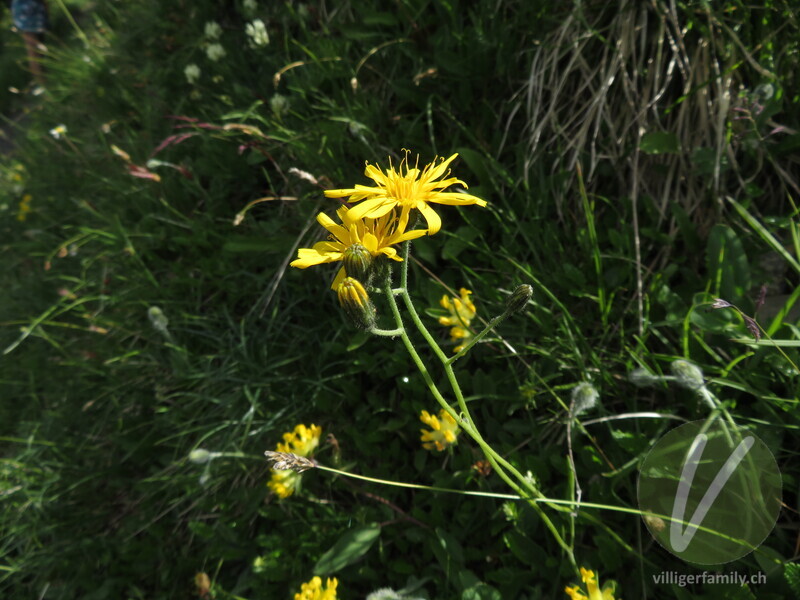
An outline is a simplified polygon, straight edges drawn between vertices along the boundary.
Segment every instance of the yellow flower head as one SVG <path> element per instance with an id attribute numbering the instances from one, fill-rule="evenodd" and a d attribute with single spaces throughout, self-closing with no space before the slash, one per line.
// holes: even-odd
<path id="1" fill-rule="evenodd" d="M 20 202 L 18 206 L 17 220 L 22 221 L 26 220 L 28 212 L 31 212 L 30 203 L 33 197 L 29 194 L 25 194 Z"/>
<path id="2" fill-rule="evenodd" d="M 196 587 L 196 591 L 197 595 L 201 598 L 209 598 L 211 589 L 211 582 L 209 576 L 204 572 L 198 572 L 194 578 L 194 582 Z"/>
<path id="3" fill-rule="evenodd" d="M 302 584 L 300 593 L 295 594 L 294 600 L 336 600 L 336 589 L 339 581 L 335 578 L 328 578 L 323 590 L 322 579 L 316 575 L 308 582 Z"/>
<path id="4" fill-rule="evenodd" d="M 420 237 L 426 234 L 426 230 L 404 231 L 407 223 L 400 223 L 394 211 L 387 212 L 378 218 L 363 218 L 354 216 L 353 210 L 343 206 L 337 210 L 337 214 L 342 223 L 338 224 L 322 212 L 317 217 L 317 221 L 331 233 L 327 241 L 318 242 L 313 248 L 302 248 L 298 250 L 298 258 L 289 264 L 294 267 L 304 269 L 310 266 L 330 262 L 341 261 L 346 250 L 354 244 L 359 244 L 368 250 L 373 257 L 382 255 L 397 261 L 402 261 L 393 246 L 402 242 Z M 331 287 L 335 291 L 347 273 L 341 268 Z"/>
<path id="5" fill-rule="evenodd" d="M 458 426 L 454 418 L 443 409 L 439 413 L 439 417 L 430 415 L 427 411 L 423 410 L 420 415 L 420 420 L 425 424 L 432 428 L 432 431 L 421 429 L 422 434 L 421 439 L 423 447 L 428 450 L 436 450 L 441 452 L 446 448 L 456 443 L 459 430 Z"/>
<path id="6" fill-rule="evenodd" d="M 399 207 L 401 212 L 399 218 L 400 226 L 403 230 L 408 224 L 410 211 L 414 209 L 418 209 L 427 222 L 429 236 L 437 233 L 441 227 L 441 219 L 428 203 L 435 203 L 449 205 L 472 205 L 486 206 L 487 202 L 472 195 L 441 191 L 451 185 L 458 184 L 468 188 L 464 182 L 454 177 L 439 179 L 449 174 L 448 166 L 458 155 L 454 154 L 437 165 L 433 162 L 428 164 L 420 171 L 418 167 L 410 168 L 407 151 L 397 170 L 390 164 L 388 169 L 384 172 L 374 165 L 366 164 L 365 175 L 374 181 L 376 186 L 357 185 L 353 188 L 326 191 L 325 196 L 337 198 L 349 197 L 348 202 L 362 202 L 351 210 L 352 219 L 378 218 Z"/>
<path id="7" fill-rule="evenodd" d="M 456 342 L 462 341 L 453 350 L 454 354 L 460 352 L 474 335 L 469 328 L 471 321 L 476 316 L 476 309 L 469 296 L 473 293 L 465 288 L 460 288 L 460 298 L 444 295 L 440 302 L 441 306 L 449 311 L 450 315 L 440 317 L 438 322 L 442 325 L 452 327 L 450 331 L 451 341 Z"/>
<path id="8" fill-rule="evenodd" d="M 580 570 L 583 582 L 586 586 L 587 595 L 577 586 L 566 586 L 565 593 L 569 596 L 571 600 L 615 600 L 613 593 L 613 588 L 607 587 L 601 591 L 596 577 L 593 571 L 581 567 Z"/>
<path id="9" fill-rule="evenodd" d="M 291 470 L 272 470 L 271 480 L 266 484 L 279 498 L 284 499 L 290 497 L 299 489 L 302 476 L 298 473 Z"/>
<path id="10" fill-rule="evenodd" d="M 276 448 L 278 452 L 292 453 L 300 456 L 307 457 L 317 448 L 322 431 L 322 428 L 313 424 L 308 427 L 302 424 L 298 424 L 292 432 L 283 434 L 283 442 L 278 444 Z"/>
<path id="11" fill-rule="evenodd" d="M 278 452 L 290 453 L 305 457 L 309 456 L 317 448 L 322 431 L 320 426 L 313 425 L 307 426 L 299 423 L 292 432 L 283 434 L 283 442 L 278 443 L 276 448 Z M 295 493 L 299 488 L 302 476 L 298 473 L 291 470 L 273 470 L 270 481 L 266 484 L 279 498 L 287 498 Z"/>

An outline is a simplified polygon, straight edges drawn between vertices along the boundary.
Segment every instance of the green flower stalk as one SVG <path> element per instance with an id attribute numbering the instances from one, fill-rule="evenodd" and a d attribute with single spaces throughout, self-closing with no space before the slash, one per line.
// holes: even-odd
<path id="1" fill-rule="evenodd" d="M 298 250 L 298 257 L 290 266 L 301 268 L 331 262 L 343 263 L 331 287 L 337 294 L 339 302 L 349 319 L 359 328 L 378 336 L 399 337 L 441 409 L 438 416 L 423 412 L 422 419 L 432 430 L 423 430 L 423 442 L 428 449 L 441 451 L 455 442 L 459 431 L 469 436 L 480 447 L 492 469 L 511 489 L 537 513 L 578 574 L 578 568 L 571 543 L 539 502 L 554 510 L 569 514 L 570 509 L 544 498 L 533 475 L 522 473 L 484 439 L 472 417 L 452 364 L 507 317 L 524 309 L 534 292 L 530 285 L 520 285 L 511 295 L 503 312 L 495 317 L 476 335 L 468 327 L 476 312 L 468 290 L 462 289 L 459 298 L 444 297 L 442 305 L 451 314 L 440 323 L 452 327 L 451 336 L 458 344 L 452 357 L 447 357 L 423 322 L 408 292 L 408 269 L 410 241 L 423 235 L 433 235 L 440 230 L 443 221 L 431 204 L 487 206 L 486 201 L 466 193 L 445 191 L 451 185 L 458 184 L 467 187 L 463 181 L 449 175 L 449 165 L 456 158 L 455 154 L 440 162 L 435 161 L 421 168 L 411 166 L 407 154 L 396 170 L 391 164 L 385 171 L 368 164 L 365 173 L 375 185 L 325 191 L 326 197 L 343 198 L 356 205 L 339 207 L 340 225 L 322 213 L 317 220 L 331 234 L 326 241 Z M 421 357 L 409 334 L 400 311 L 401 302 L 409 317 L 440 363 L 457 405 L 451 406 L 437 386 L 429 370 L 430 361 Z M 376 327 L 376 314 L 369 292 L 372 278 L 378 281 L 395 324 L 395 329 L 385 330 Z M 392 261 L 400 262 L 400 284 L 396 289 L 392 285 Z M 413 229 L 420 216 L 425 220 L 426 229 Z M 403 249 L 399 253 L 395 247 L 401 244 Z"/>

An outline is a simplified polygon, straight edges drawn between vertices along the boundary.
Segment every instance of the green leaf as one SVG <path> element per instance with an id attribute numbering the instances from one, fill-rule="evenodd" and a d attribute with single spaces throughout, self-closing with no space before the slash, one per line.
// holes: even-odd
<path id="1" fill-rule="evenodd" d="M 732 228 L 722 224 L 717 224 L 711 230 L 708 241 L 706 258 L 708 272 L 712 280 L 712 292 L 731 303 L 737 303 L 746 296 L 750 286 L 750 274 L 748 260 L 741 241 Z"/>
<path id="2" fill-rule="evenodd" d="M 800 598 L 800 565 L 796 563 L 786 563 L 784 566 L 784 577 L 789 586 L 794 594 L 794 596 Z"/>
<path id="3" fill-rule="evenodd" d="M 464 591 L 461 596 L 461 600 L 503 600 L 500 592 L 495 588 L 483 582 Z"/>
<path id="4" fill-rule="evenodd" d="M 364 25 L 379 25 L 394 26 L 398 24 L 397 18 L 393 13 L 387 12 L 371 12 L 364 15 L 361 20 Z"/>
<path id="5" fill-rule="evenodd" d="M 781 255 L 796 272 L 800 273 L 800 263 L 784 248 L 782 243 L 762 224 L 756 218 L 752 216 L 744 206 L 732 198 L 728 197 L 727 199 L 734 207 L 740 215 L 761 238 L 767 244 L 776 252 Z"/>
<path id="6" fill-rule="evenodd" d="M 215 535 L 212 527 L 205 523 L 198 521 L 191 521 L 188 525 L 190 531 L 195 535 L 202 539 L 211 539 Z"/>
<path id="7" fill-rule="evenodd" d="M 781 553 L 770 547 L 761 545 L 753 555 L 761 570 L 767 578 L 776 575 L 780 576 L 780 572 L 785 569 L 786 559 Z"/>
<path id="8" fill-rule="evenodd" d="M 648 154 L 679 153 L 679 142 L 676 134 L 665 132 L 651 132 L 643 135 L 640 141 L 640 150 Z"/>
<path id="9" fill-rule="evenodd" d="M 517 531 L 511 530 L 503 534 L 503 539 L 506 545 L 515 557 L 523 563 L 530 565 L 538 564 L 542 558 L 540 548 L 531 540 Z"/>
<path id="10" fill-rule="evenodd" d="M 700 238 L 697 233 L 696 228 L 688 214 L 678 202 L 672 201 L 670 205 L 672 212 L 687 248 L 690 253 L 695 254 L 699 252 L 701 248 Z"/>
<path id="11" fill-rule="evenodd" d="M 343 568 L 352 564 L 364 556 L 378 538 L 381 532 L 381 527 L 377 524 L 371 524 L 350 530 L 341 537 L 319 560 L 313 568 L 313 574 L 321 576 L 325 576 L 335 573 Z"/>
<path id="12" fill-rule="evenodd" d="M 472 172 L 478 179 L 481 185 L 491 184 L 491 178 L 488 173 L 483 155 L 472 149 L 464 147 L 459 147 L 456 151 L 461 159 L 462 158 Z M 464 177 L 458 177 L 462 179 Z"/>
<path id="13" fill-rule="evenodd" d="M 431 549 L 436 557 L 448 578 L 452 577 L 456 572 L 462 568 L 464 560 L 463 555 L 463 550 L 457 539 L 447 531 L 441 528 L 436 528 L 437 543 L 431 545 Z"/>

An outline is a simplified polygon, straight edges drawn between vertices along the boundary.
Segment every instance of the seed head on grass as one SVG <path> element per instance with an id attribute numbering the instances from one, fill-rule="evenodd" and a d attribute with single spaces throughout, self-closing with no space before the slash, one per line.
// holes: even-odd
<path id="1" fill-rule="evenodd" d="M 318 446 L 322 428 L 313 424 L 309 426 L 298 424 L 293 431 L 283 434 L 283 442 L 277 444 L 276 452 L 266 451 L 266 455 L 274 464 L 271 478 L 267 485 L 273 492 L 281 498 L 287 498 L 295 493 L 299 489 L 301 480 L 301 472 L 315 466 L 314 461 L 307 458 L 311 455 Z"/>
<path id="2" fill-rule="evenodd" d="M 307 458 L 290 453 L 286 453 L 274 451 L 265 451 L 265 455 L 272 464 L 272 469 L 279 471 L 290 470 L 297 473 L 301 473 L 317 466 L 316 462 L 312 459 Z"/>

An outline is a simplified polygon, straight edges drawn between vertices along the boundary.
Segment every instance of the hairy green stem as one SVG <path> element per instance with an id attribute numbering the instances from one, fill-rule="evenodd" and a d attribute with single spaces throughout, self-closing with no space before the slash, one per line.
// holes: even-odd
<path id="1" fill-rule="evenodd" d="M 429 388 L 443 409 L 451 415 L 462 428 L 481 448 L 492 466 L 501 478 L 535 510 L 557 542 L 567 555 L 573 569 L 578 570 L 572 546 L 565 541 L 556 526 L 536 500 L 544 497 L 540 491 L 512 465 L 491 447 L 482 437 L 475 425 L 450 362 L 421 320 L 408 293 L 407 278 L 410 241 L 406 241 L 402 248 L 401 279 L 400 293 L 413 322 L 443 365 L 447 377 L 464 418 L 452 409 L 439 391 L 405 331 L 401 336 L 408 352 L 422 374 Z M 385 295 L 394 315 L 398 328 L 404 328 L 397 304 L 394 297 L 395 291 L 391 285 L 390 275 L 387 275 L 384 287 Z M 507 312 L 493 320 L 499 322 L 510 314 Z M 504 470 L 510 471 L 519 482 L 518 485 Z M 552 506 L 555 510 L 564 511 L 562 507 Z M 488 331 L 488 327 L 484 330 L 483 335 Z"/>

